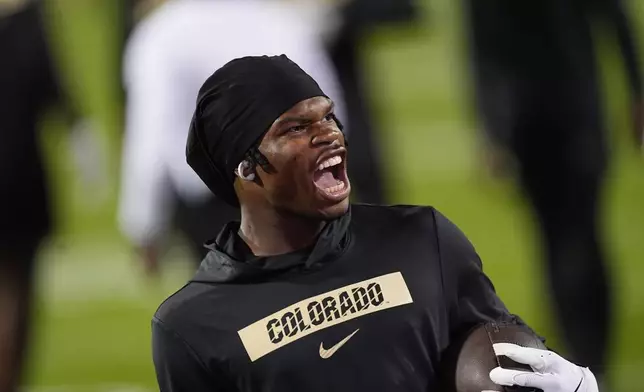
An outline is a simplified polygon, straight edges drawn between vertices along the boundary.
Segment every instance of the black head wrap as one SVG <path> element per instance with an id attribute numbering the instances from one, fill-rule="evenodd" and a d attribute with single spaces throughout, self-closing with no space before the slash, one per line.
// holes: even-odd
<path id="1" fill-rule="evenodd" d="M 239 205 L 233 186 L 235 176 L 234 171 L 239 164 L 260 141 L 275 120 L 299 102 L 317 96 L 326 96 L 313 78 L 303 71 L 299 66 L 284 55 L 274 56 L 244 57 L 230 61 L 207 79 L 199 91 L 196 108 L 190 126 L 186 150 L 187 162 L 216 196 L 235 206 Z M 255 151 L 255 162 L 261 164 L 262 155 Z"/>

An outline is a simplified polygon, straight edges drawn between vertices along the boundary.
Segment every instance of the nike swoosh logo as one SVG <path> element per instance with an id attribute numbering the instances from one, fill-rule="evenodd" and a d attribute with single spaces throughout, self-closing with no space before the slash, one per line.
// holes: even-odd
<path id="1" fill-rule="evenodd" d="M 328 350 L 324 349 L 323 344 L 323 343 L 320 344 L 319 353 L 320 357 L 324 359 L 328 359 L 329 358 L 333 355 L 354 335 L 360 330 L 358 329 L 357 328 L 354 332 L 346 337 L 341 341 L 329 349 Z"/>

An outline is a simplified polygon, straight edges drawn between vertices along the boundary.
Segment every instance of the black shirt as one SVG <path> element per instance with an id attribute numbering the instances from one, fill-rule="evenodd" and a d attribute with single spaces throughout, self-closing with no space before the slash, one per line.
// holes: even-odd
<path id="1" fill-rule="evenodd" d="M 607 157 L 604 111 L 602 101 L 595 38 L 609 36 L 620 49 L 628 77 L 633 104 L 642 101 L 642 77 L 634 39 L 622 0 L 548 0 L 530 1 L 498 0 L 464 0 L 469 30 L 470 56 L 474 86 L 474 102 L 481 117 L 482 125 L 493 143 L 513 153 L 519 161 L 524 176 L 529 178 L 546 177 L 546 182 L 552 182 L 552 175 L 546 171 L 554 170 L 556 175 L 588 177 L 588 173 L 601 173 L 605 168 Z M 543 160 L 544 151 L 548 151 L 549 159 Z"/>
<path id="2" fill-rule="evenodd" d="M 489 89 L 496 79 L 509 80 L 517 84 L 528 84 L 522 88 L 542 88 L 551 90 L 553 96 L 560 90 L 579 89 L 595 89 L 598 82 L 594 36 L 601 33 L 612 33 L 615 37 L 623 56 L 632 92 L 637 98 L 641 97 L 642 87 L 642 78 L 630 24 L 621 0 L 542 0 L 530 2 L 507 0 L 491 0 L 485 1 L 465 0 L 471 47 L 477 78 Z"/>
<path id="3" fill-rule="evenodd" d="M 352 205 L 350 212 L 327 225 L 311 249 L 276 257 L 254 258 L 236 234 L 238 224 L 229 224 L 211 245 L 211 250 L 194 279 L 162 304 L 153 318 L 153 356 L 160 388 L 162 392 L 239 391 L 435 391 L 440 360 L 451 341 L 476 324 L 512 317 L 495 293 L 493 285 L 483 272 L 480 259 L 462 232 L 445 217 L 431 207 Z"/>
<path id="4" fill-rule="evenodd" d="M 0 14 L 0 217 L 0 247 L 13 247 L 36 242 L 49 232 L 51 221 L 48 191 L 37 129 L 38 122 L 45 110 L 53 103 L 61 100 L 61 92 L 47 38 L 45 28 L 42 1 L 30 1 L 26 6 L 7 15 Z"/>

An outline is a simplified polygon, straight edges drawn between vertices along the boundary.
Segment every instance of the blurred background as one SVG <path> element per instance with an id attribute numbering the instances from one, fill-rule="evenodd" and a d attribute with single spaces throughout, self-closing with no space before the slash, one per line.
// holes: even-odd
<path id="1" fill-rule="evenodd" d="M 45 111 L 37 126 L 51 198 L 54 227 L 37 254 L 35 307 L 25 372 L 26 392 L 128 392 L 157 390 L 150 350 L 150 319 L 160 302 L 184 284 L 196 266 L 188 239 L 171 233 L 163 238 L 163 251 L 153 261 L 124 234 L 118 220 L 126 101 L 122 73 L 123 52 L 129 27 L 163 1 L 138 3 L 119 0 L 43 0 L 45 34 L 71 110 L 57 106 Z M 418 0 L 418 15 L 413 22 L 384 23 L 361 31 L 355 49 L 373 127 L 371 144 L 382 146 L 374 152 L 352 152 L 380 162 L 383 183 L 367 192 L 365 169 L 352 174 L 365 190 L 357 199 L 434 206 L 456 223 L 474 244 L 502 300 L 547 339 L 550 347 L 566 352 L 562 334 L 553 314 L 551 291 L 546 283 L 544 253 L 531 207 L 500 156 L 485 149 L 485 137 L 477 114 L 467 46 L 469 33 L 463 2 L 444 0 Z M 631 90 L 615 38 L 599 34 L 596 47 L 599 61 L 601 94 L 609 155 L 599 228 L 614 291 L 615 318 L 608 363 L 613 391 L 644 391 L 640 374 L 644 366 L 644 335 L 638 335 L 644 322 L 644 158 L 634 139 Z M 627 0 L 625 4 L 638 51 L 644 50 L 644 1 Z M 20 1 L 4 1 L 0 10 Z M 68 121 L 70 110 L 78 121 Z M 321 24 L 333 25 L 332 17 Z M 158 263 L 158 274 L 150 274 Z"/>

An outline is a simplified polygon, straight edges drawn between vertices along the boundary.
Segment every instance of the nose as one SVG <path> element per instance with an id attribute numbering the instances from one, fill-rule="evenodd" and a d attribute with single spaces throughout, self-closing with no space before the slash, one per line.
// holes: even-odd
<path id="1" fill-rule="evenodd" d="M 341 144 L 342 133 L 334 126 L 324 124 L 326 125 L 317 125 L 317 130 L 314 134 L 311 140 L 311 144 L 314 146 L 330 144 L 340 146 Z"/>

